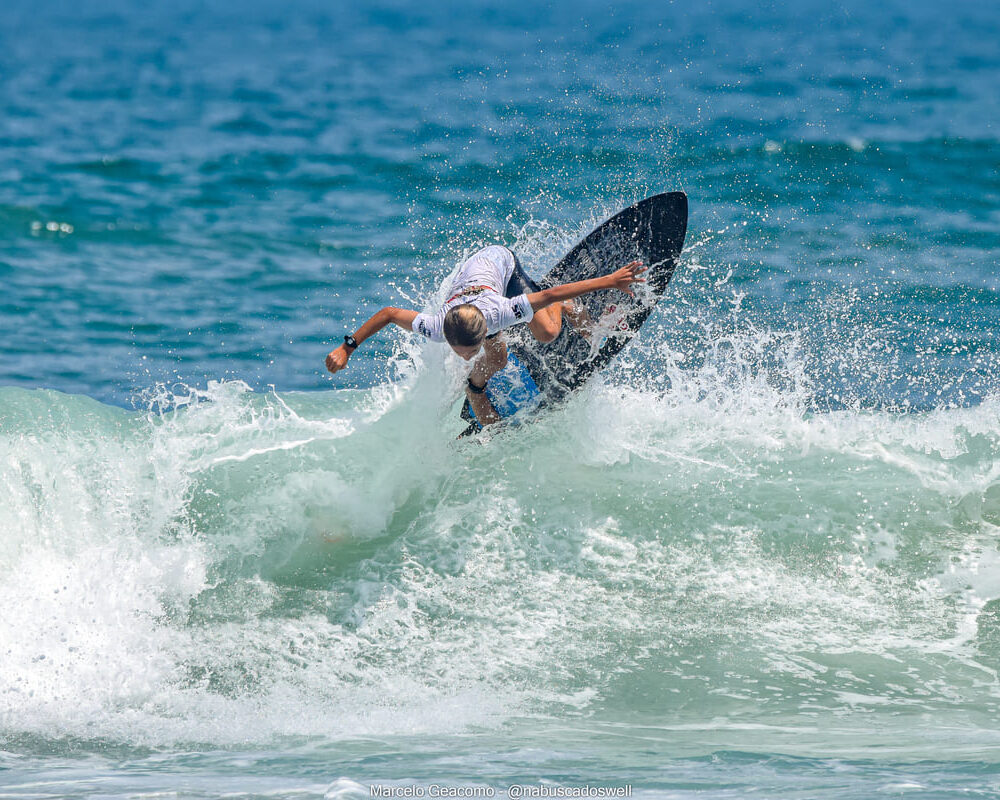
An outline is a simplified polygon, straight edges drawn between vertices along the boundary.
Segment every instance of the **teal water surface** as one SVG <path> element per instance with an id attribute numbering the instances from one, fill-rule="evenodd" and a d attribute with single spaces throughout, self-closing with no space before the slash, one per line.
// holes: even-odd
<path id="1" fill-rule="evenodd" d="M 373 797 L 371 786 L 507 790 L 512 785 L 631 787 L 631 797 L 1000 797 L 1000 399 L 998 379 L 1000 151 L 997 138 L 1000 19 L 990 3 L 799 4 L 552 4 L 539 9 L 486 3 L 376 3 L 353 9 L 301 0 L 290 4 L 17 2 L 0 19 L 0 336 L 0 797 Z M 388 330 L 362 347 L 338 377 L 325 374 L 323 355 L 381 305 L 428 308 L 463 255 L 490 241 L 508 244 L 537 276 L 605 217 L 645 195 L 679 188 L 692 202 L 688 243 L 674 282 L 642 332 L 599 379 L 530 424 L 475 442 L 455 442 L 464 365 L 443 349 Z"/>

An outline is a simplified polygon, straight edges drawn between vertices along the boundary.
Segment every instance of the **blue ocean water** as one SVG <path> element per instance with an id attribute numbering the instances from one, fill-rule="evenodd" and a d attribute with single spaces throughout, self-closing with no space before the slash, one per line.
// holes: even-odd
<path id="1" fill-rule="evenodd" d="M 1000 251 L 1000 16 L 991 2 L 640 3 L 328 2 L 13 0 L 0 18 L 0 797 L 371 797 L 371 785 L 467 788 L 631 786 L 632 797 L 994 797 L 1000 795 L 1000 428 L 997 256 Z M 324 372 L 324 354 L 382 305 L 428 308 L 463 255 L 491 241 L 514 247 L 529 271 L 540 275 L 600 220 L 645 195 L 679 188 L 691 199 L 688 245 L 665 300 L 615 364 L 565 405 L 480 443 L 456 443 L 463 365 L 443 349 L 391 331 L 365 344 L 335 378 Z"/>

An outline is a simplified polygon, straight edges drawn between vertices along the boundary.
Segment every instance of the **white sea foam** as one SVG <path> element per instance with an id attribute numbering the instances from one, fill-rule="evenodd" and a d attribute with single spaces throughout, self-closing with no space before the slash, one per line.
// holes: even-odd
<path id="1" fill-rule="evenodd" d="M 301 735 L 330 739 L 389 733 L 459 732 L 547 714 L 613 716 L 640 697 L 656 697 L 656 706 L 640 709 L 651 723 L 745 725 L 807 712 L 839 723 L 861 707 L 888 726 L 901 710 L 928 711 L 969 725 L 966 707 L 995 708 L 996 647 L 984 619 L 1000 592 L 995 578 L 1000 402 L 914 414 L 855 409 L 821 412 L 809 408 L 810 389 L 795 335 L 734 325 L 696 365 L 655 337 L 640 339 L 611 373 L 531 423 L 478 441 L 460 440 L 454 400 L 463 365 L 430 345 L 403 356 L 420 365 L 391 387 L 319 394 L 256 394 L 236 382 L 152 396 L 148 410 L 130 414 L 65 395 L 0 390 L 6 414 L 0 444 L 2 505 L 0 723 L 6 735 L 72 736 L 154 744 L 189 741 L 229 744 Z M 642 368 L 653 372 L 643 384 L 631 379 Z"/>

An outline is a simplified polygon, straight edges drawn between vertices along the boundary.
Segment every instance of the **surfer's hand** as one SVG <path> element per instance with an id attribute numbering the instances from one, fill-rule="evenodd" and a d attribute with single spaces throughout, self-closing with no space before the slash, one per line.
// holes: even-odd
<path id="1" fill-rule="evenodd" d="M 639 282 L 645 282 L 645 279 L 638 277 L 648 269 L 643 266 L 641 261 L 634 261 L 607 276 L 611 287 L 619 289 L 631 296 L 635 295 L 631 289 L 631 284 Z"/>
<path id="2" fill-rule="evenodd" d="M 349 354 L 345 346 L 343 344 L 329 353 L 326 358 L 326 367 L 331 373 L 335 373 L 346 367 L 349 358 Z"/>

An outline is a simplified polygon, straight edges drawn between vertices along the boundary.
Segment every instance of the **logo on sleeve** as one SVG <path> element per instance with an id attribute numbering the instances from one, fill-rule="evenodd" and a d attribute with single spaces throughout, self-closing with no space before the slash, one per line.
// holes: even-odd
<path id="1" fill-rule="evenodd" d="M 513 311 L 515 319 L 519 320 L 523 318 L 524 314 L 520 303 L 513 303 Z"/>

